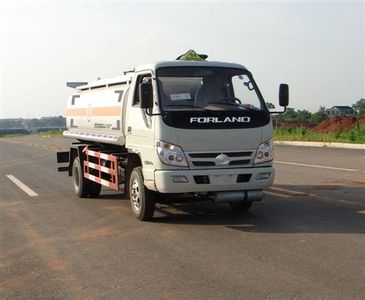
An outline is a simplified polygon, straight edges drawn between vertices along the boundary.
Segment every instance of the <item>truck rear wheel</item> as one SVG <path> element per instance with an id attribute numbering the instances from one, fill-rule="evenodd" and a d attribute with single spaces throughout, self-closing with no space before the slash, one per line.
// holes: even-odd
<path id="1" fill-rule="evenodd" d="M 101 185 L 97 183 L 93 182 L 89 180 L 83 176 L 83 171 L 81 165 L 81 163 L 79 157 L 77 157 L 74 159 L 72 171 L 73 177 L 73 184 L 74 190 L 77 196 L 81 198 L 92 197 L 98 197 L 100 194 L 101 189 Z"/>
<path id="2" fill-rule="evenodd" d="M 254 203 L 251 201 L 243 201 L 241 202 L 231 202 L 229 203 L 233 211 L 242 212 L 248 211 L 252 205 Z"/>
<path id="3" fill-rule="evenodd" d="M 130 177 L 129 184 L 129 196 L 133 212 L 137 219 L 145 221 L 152 219 L 154 213 L 155 207 L 155 194 L 147 189 L 144 185 L 143 175 L 141 167 L 137 167 L 132 170 Z"/>

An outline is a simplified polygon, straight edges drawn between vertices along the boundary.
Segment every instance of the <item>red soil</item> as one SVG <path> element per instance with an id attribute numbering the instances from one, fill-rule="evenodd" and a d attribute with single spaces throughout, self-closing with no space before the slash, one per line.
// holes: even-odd
<path id="1" fill-rule="evenodd" d="M 320 123 L 312 129 L 315 130 L 313 131 L 325 133 L 332 132 L 339 132 L 351 129 L 355 127 L 358 121 L 361 124 L 365 124 L 365 119 L 364 117 L 359 119 L 352 117 L 345 116 L 339 117 L 335 117 L 331 118 Z"/>

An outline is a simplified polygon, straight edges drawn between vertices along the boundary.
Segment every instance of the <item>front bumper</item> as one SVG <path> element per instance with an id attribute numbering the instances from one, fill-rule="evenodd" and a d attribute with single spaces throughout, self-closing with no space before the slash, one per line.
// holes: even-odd
<path id="1" fill-rule="evenodd" d="M 273 182 L 275 174 L 275 169 L 272 167 L 253 167 L 251 168 L 218 169 L 194 170 L 159 170 L 155 171 L 155 186 L 158 192 L 163 193 L 179 193 L 202 192 L 231 191 L 244 190 L 252 190 L 263 189 L 271 186 Z M 176 178 L 180 179 L 183 177 L 187 178 L 187 182 L 175 182 Z M 259 176 L 265 173 L 269 176 L 266 178 L 257 179 Z M 205 183 L 199 183 L 203 177 Z M 208 184 L 206 178 L 209 178 Z"/>

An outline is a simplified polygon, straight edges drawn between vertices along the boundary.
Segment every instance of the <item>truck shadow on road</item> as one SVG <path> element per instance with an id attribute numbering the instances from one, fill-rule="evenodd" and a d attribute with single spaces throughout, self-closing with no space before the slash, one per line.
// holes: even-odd
<path id="1" fill-rule="evenodd" d="M 353 187 L 337 186 L 281 186 L 282 191 L 265 195 L 264 201 L 254 204 L 249 212 L 233 212 L 227 204 L 218 205 L 210 202 L 183 203 L 164 205 L 159 205 L 156 210 L 154 221 L 160 223 L 195 225 L 221 225 L 241 232 L 276 233 L 347 233 L 354 234 L 365 233 L 365 200 L 360 196 L 365 194 L 365 187 L 361 186 Z M 302 191 L 298 193 L 282 192 L 286 191 Z"/>

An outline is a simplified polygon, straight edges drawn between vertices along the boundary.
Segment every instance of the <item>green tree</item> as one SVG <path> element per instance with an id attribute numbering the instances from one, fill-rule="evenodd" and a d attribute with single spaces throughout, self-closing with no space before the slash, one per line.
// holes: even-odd
<path id="1" fill-rule="evenodd" d="M 297 113 L 297 120 L 301 121 L 310 120 L 312 115 L 308 110 L 298 110 Z"/>
<path id="2" fill-rule="evenodd" d="M 315 123 L 319 123 L 329 118 L 328 113 L 327 115 L 326 108 L 324 106 L 320 106 L 319 110 L 313 114 L 312 115 L 310 121 Z"/>
<path id="3" fill-rule="evenodd" d="M 365 99 L 363 98 L 362 98 L 356 102 L 356 103 L 352 105 L 352 108 L 358 111 L 360 117 L 364 117 L 365 115 Z"/>

